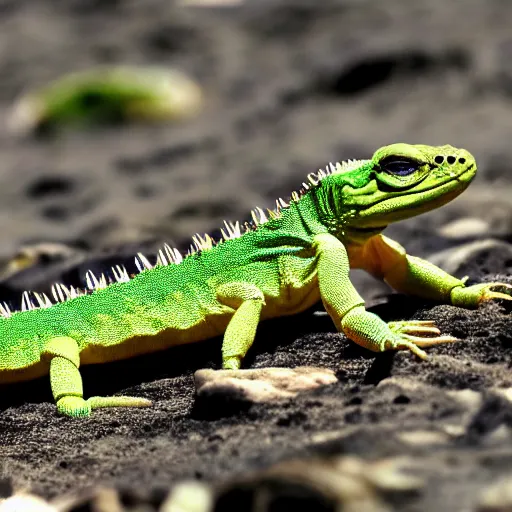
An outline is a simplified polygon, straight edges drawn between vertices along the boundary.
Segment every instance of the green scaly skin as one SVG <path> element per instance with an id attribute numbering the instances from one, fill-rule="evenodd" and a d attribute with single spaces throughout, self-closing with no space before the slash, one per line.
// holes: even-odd
<path id="1" fill-rule="evenodd" d="M 422 259 L 408 255 L 400 245 L 380 234 L 387 225 L 438 207 L 453 199 L 467 187 L 476 174 L 476 162 L 469 152 L 449 146 L 434 147 L 423 145 L 394 144 L 377 150 L 370 160 L 344 162 L 308 177 L 309 183 L 298 193 L 293 193 L 289 205 L 283 202 L 266 220 L 261 209 L 254 212 L 255 226 L 240 235 L 233 223 L 221 242 L 215 243 L 208 237 L 194 239 L 200 249 L 177 264 L 167 261 L 163 252 L 160 256 L 160 264 L 133 277 L 104 287 L 100 280 L 93 292 L 47 307 L 34 307 L 29 299 L 27 311 L 16 312 L 0 321 L 0 383 L 31 379 L 49 372 L 53 395 L 59 412 L 71 416 L 88 416 L 94 408 L 116 406 L 147 406 L 150 401 L 133 397 L 94 397 L 84 401 L 79 365 L 105 362 L 163 349 L 174 345 L 199 341 L 224 333 L 222 352 L 223 368 L 237 369 L 254 340 L 258 323 L 267 318 L 298 313 L 321 299 L 338 330 L 360 345 L 377 352 L 393 349 L 407 349 L 425 360 L 423 348 L 456 340 L 450 336 L 443 336 L 431 321 L 386 322 L 365 309 L 363 300 L 350 282 L 349 268 L 362 268 L 385 281 L 397 290 L 461 307 L 474 308 L 487 299 L 512 297 L 493 289 L 512 287 L 502 283 L 487 283 L 466 287 L 463 282 Z"/>

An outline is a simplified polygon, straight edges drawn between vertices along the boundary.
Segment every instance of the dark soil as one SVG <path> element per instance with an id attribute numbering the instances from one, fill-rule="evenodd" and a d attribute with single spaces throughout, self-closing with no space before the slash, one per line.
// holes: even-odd
<path id="1" fill-rule="evenodd" d="M 431 1 L 250 1 L 238 7 L 208 8 L 174 7 L 165 2 L 75 0 L 64 2 L 0 1 L 0 108 L 4 118 L 14 98 L 24 89 L 40 85 L 62 73 L 104 63 L 175 65 L 197 79 L 205 90 L 206 108 L 194 121 L 163 126 L 133 125 L 64 132 L 57 136 L 14 138 L 0 127 L 0 259 L 10 262 L 22 245 L 56 241 L 70 247 L 72 255 L 40 258 L 36 265 L 3 281 L 1 297 L 18 301 L 23 289 L 45 290 L 56 280 L 82 286 L 85 271 L 129 260 L 141 247 L 151 255 L 164 240 L 186 250 L 193 232 L 216 234 L 222 220 L 246 219 L 253 206 L 272 207 L 275 199 L 299 187 L 306 174 L 335 160 L 368 157 L 379 146 L 397 141 L 464 146 L 476 155 L 481 175 L 462 196 L 442 209 L 391 227 L 389 233 L 415 255 L 429 257 L 469 242 L 491 239 L 512 243 L 512 144 L 512 4 L 496 0 Z M 57 415 L 47 379 L 2 388 L 0 399 L 0 477 L 47 498 L 101 483 L 144 494 L 170 487 L 184 477 L 223 483 L 289 458 L 350 453 L 369 461 L 401 455 L 414 462 L 425 483 L 420 492 L 387 498 L 394 511 L 474 510 L 487 486 L 510 475 L 512 464 L 512 315 L 506 303 L 490 303 L 473 312 L 392 295 L 384 285 L 355 274 L 354 280 L 374 311 L 387 320 L 413 318 L 434 319 L 443 331 L 463 341 L 429 350 L 430 358 L 426 363 L 405 352 L 376 355 L 358 347 L 336 332 L 320 306 L 293 319 L 281 319 L 261 325 L 255 345 L 244 363 L 246 367 L 322 365 L 335 371 L 340 382 L 280 404 L 216 410 L 194 399 L 193 371 L 202 367 L 220 368 L 220 339 L 119 363 L 82 368 L 86 396 L 120 393 L 153 399 L 152 409 L 96 410 L 90 419 L 75 421 Z M 455 274 L 469 274 L 471 281 L 506 279 L 512 270 L 512 253 L 493 246 L 470 254 Z M 443 228 L 460 218 L 485 220 L 485 230 L 447 236 Z M 418 433 L 421 442 L 410 442 L 410 433 Z M 424 432 L 439 435 L 434 443 Z"/>

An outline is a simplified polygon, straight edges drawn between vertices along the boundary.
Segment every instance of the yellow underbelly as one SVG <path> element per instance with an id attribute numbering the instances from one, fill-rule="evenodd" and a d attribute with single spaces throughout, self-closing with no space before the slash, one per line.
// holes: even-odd
<path id="1" fill-rule="evenodd" d="M 137 336 L 126 340 L 121 343 L 112 346 L 88 345 L 80 354 L 81 364 L 94 364 L 130 358 L 142 354 L 154 352 L 176 346 L 202 341 L 222 335 L 234 313 L 234 309 L 220 314 L 209 315 L 200 323 L 185 330 L 167 329 L 152 336 Z M 320 298 L 318 286 L 314 283 L 311 285 L 282 295 L 278 298 L 268 298 L 262 312 L 262 320 L 283 316 L 293 315 L 305 310 L 315 304 Z"/>
<path id="2" fill-rule="evenodd" d="M 262 320 L 272 318 L 297 314 L 308 309 L 320 300 L 320 294 L 318 286 L 315 282 L 309 285 L 299 289 L 295 289 L 287 294 L 283 294 L 278 298 L 267 299 L 266 304 L 262 312 Z"/>
<path id="3" fill-rule="evenodd" d="M 185 330 L 171 329 L 166 329 L 154 335 L 140 336 L 135 336 L 127 339 L 120 343 L 111 346 L 97 345 L 90 344 L 80 352 L 80 357 L 81 364 L 94 364 L 107 362 L 130 358 L 142 354 L 150 353 L 166 349 L 172 347 L 201 341 L 218 336 L 223 332 L 232 315 L 230 314 L 225 314 L 206 318 L 203 322 Z"/>
<path id="4" fill-rule="evenodd" d="M 31 366 L 14 370 L 0 370 L 0 385 L 32 380 L 48 374 L 49 366 L 48 362 L 39 361 Z"/>

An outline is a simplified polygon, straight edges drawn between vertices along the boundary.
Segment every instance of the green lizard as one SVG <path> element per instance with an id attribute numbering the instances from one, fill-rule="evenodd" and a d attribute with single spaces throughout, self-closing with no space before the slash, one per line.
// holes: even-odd
<path id="1" fill-rule="evenodd" d="M 59 284 L 53 287 L 54 305 L 46 295 L 24 292 L 21 311 L 12 312 L 5 303 L 0 308 L 4 318 L 0 318 L 0 383 L 31 379 L 49 373 L 52 391 L 59 412 L 71 416 L 88 416 L 93 408 L 115 406 L 143 406 L 151 404 L 148 400 L 123 396 L 84 398 L 79 365 L 112 361 L 162 349 L 175 345 L 200 341 L 223 333 L 222 358 L 224 368 L 237 369 L 254 340 L 258 323 L 263 319 L 301 312 L 321 299 L 338 330 L 360 345 L 377 352 L 393 349 L 407 349 L 425 360 L 424 347 L 455 341 L 453 337 L 441 334 L 432 321 L 386 322 L 365 309 L 364 301 L 349 280 L 349 268 L 361 268 L 382 279 L 398 291 L 472 309 L 483 301 L 496 298 L 512 299 L 510 295 L 494 289 L 512 287 L 503 283 L 486 283 L 469 286 L 426 261 L 407 254 L 399 244 L 380 234 L 388 224 L 438 207 L 453 199 L 469 185 L 477 170 L 475 159 L 468 151 L 447 145 L 439 147 L 399 143 L 379 148 L 369 160 L 350 160 L 309 175 L 301 190 L 292 194 L 289 203 L 279 198 L 275 210 L 252 210 L 253 224 L 225 223 L 221 241 L 215 242 L 207 235 L 193 237 L 195 246 L 184 259 L 177 250 L 164 245 L 154 268 L 140 252 L 135 261 L 141 273 L 131 277 L 123 266 L 112 269 L 112 278 L 87 274 L 87 290 L 79 290 Z"/>

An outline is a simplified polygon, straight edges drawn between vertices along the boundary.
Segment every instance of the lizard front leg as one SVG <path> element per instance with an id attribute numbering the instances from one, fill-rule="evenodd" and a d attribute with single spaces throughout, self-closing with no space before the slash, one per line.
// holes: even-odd
<path id="1" fill-rule="evenodd" d="M 366 311 L 364 301 L 355 289 L 349 279 L 349 272 L 350 266 L 347 252 L 343 244 L 336 238 L 329 234 L 319 234 L 314 237 L 314 246 L 317 258 L 317 268 L 320 293 L 324 306 L 339 330 L 343 332 L 352 340 L 358 344 L 373 351 L 379 352 L 391 349 L 407 349 L 424 359 L 427 355 L 418 346 L 427 346 L 454 341 L 456 339 L 449 336 L 440 336 L 429 338 L 422 338 L 413 334 L 441 334 L 430 322 L 413 321 L 409 322 L 393 322 L 387 323 L 373 313 Z"/>
<path id="2" fill-rule="evenodd" d="M 235 309 L 234 313 L 225 331 L 222 347 L 222 354 L 223 368 L 228 369 L 239 369 L 241 365 L 242 360 L 253 343 L 256 333 L 257 326 L 260 320 L 262 309 L 265 303 L 264 295 L 262 291 L 254 285 L 246 282 L 232 282 L 220 286 L 217 290 L 217 299 L 219 302 Z"/>
<path id="3" fill-rule="evenodd" d="M 151 402 L 147 399 L 123 396 L 105 397 L 92 397 L 87 400 L 83 400 L 83 391 L 82 380 L 78 369 L 79 365 L 79 348 L 77 342 L 69 337 L 54 337 L 46 345 L 42 357 L 50 360 L 50 378 L 52 393 L 59 413 L 73 417 L 89 416 L 92 409 L 103 407 L 118 407 L 122 406 L 137 407 L 150 406 Z"/>
<path id="4" fill-rule="evenodd" d="M 498 282 L 484 283 L 466 287 L 464 281 L 454 277 L 427 261 L 417 257 L 408 255 L 403 247 L 396 242 L 382 235 L 371 238 L 364 248 L 363 266 L 373 274 L 382 278 L 397 291 L 466 308 L 475 308 L 484 301 L 494 299 L 501 299 L 512 300 L 510 295 L 492 290 L 496 288 L 512 289 L 512 285 Z"/>

